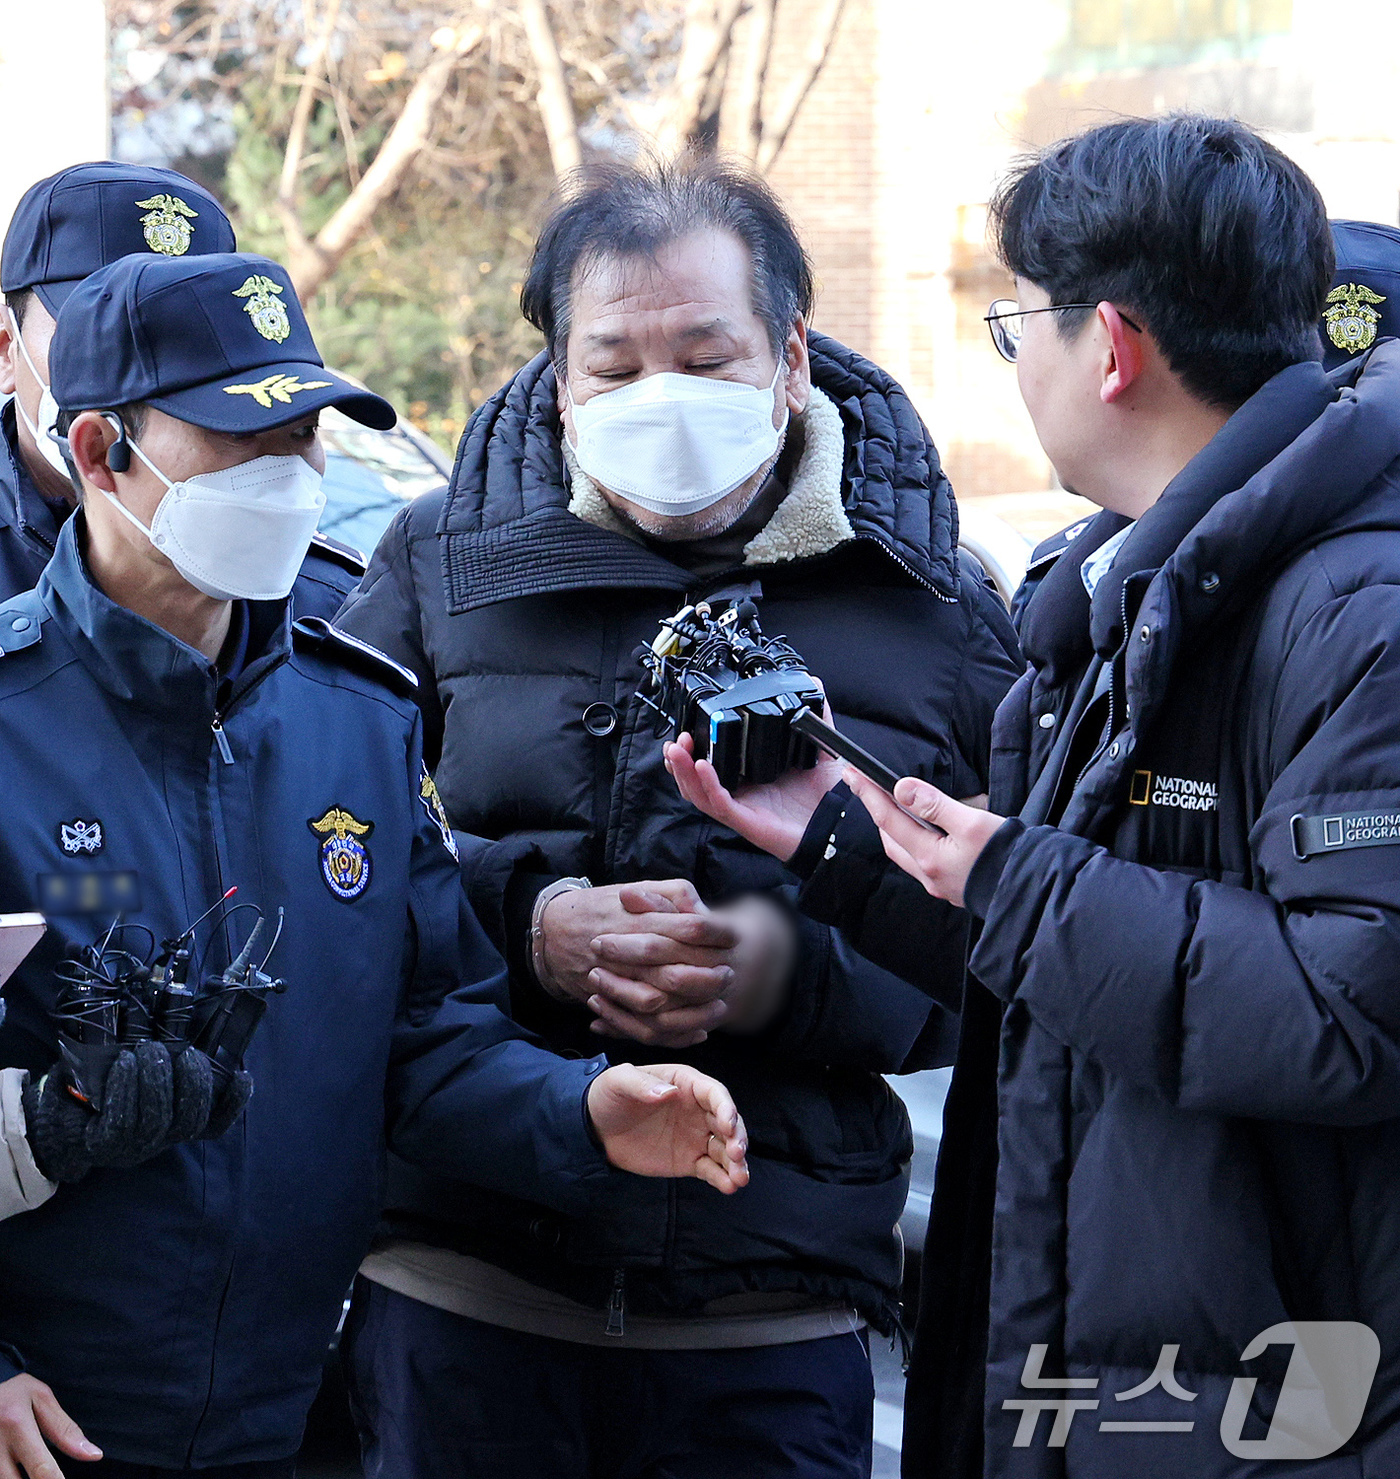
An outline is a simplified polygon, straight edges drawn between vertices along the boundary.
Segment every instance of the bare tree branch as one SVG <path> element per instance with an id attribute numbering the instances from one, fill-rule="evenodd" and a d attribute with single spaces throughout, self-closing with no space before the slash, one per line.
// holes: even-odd
<path id="1" fill-rule="evenodd" d="M 772 118 L 763 120 L 760 143 L 755 155 L 756 167 L 764 174 L 771 170 L 783 148 L 806 98 L 819 76 L 831 51 L 843 12 L 845 0 L 827 0 L 825 12 L 813 30 L 802 66 L 792 80 Z"/>
<path id="2" fill-rule="evenodd" d="M 290 245 L 294 251 L 306 248 L 306 239 L 297 210 L 297 182 L 302 163 L 308 126 L 341 7 L 341 0 L 328 0 L 327 8 L 302 75 L 285 150 L 276 206 Z"/>
<path id="3" fill-rule="evenodd" d="M 740 150 L 751 160 L 756 159 L 761 144 L 763 131 L 762 107 L 772 49 L 774 23 L 778 0 L 752 0 L 745 61 L 734 101 L 737 124 L 735 132 Z"/>
<path id="4" fill-rule="evenodd" d="M 582 164 L 582 150 L 575 111 L 567 77 L 545 0 L 519 0 L 519 10 L 538 74 L 539 86 L 537 101 L 556 176 L 562 177 Z"/>
<path id="5" fill-rule="evenodd" d="M 418 76 L 397 119 L 359 183 L 312 240 L 291 253 L 290 272 L 300 298 L 305 302 L 337 268 L 342 258 L 367 229 L 377 209 L 393 194 L 429 140 L 434 112 L 461 60 L 477 46 L 484 32 L 480 25 L 457 30 L 453 39 L 440 47 L 440 52 Z"/>
<path id="6" fill-rule="evenodd" d="M 705 113 L 705 105 L 716 74 L 725 60 L 731 43 L 734 27 L 748 0 L 689 0 L 675 76 L 655 131 L 657 143 L 666 154 L 678 153 L 691 142 Z"/>

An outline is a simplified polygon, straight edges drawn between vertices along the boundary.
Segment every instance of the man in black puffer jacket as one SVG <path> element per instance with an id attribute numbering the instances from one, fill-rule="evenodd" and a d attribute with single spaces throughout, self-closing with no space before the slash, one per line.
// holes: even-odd
<path id="1" fill-rule="evenodd" d="M 861 1325 L 893 1331 L 901 1281 L 898 1236 L 911 1144 L 905 1110 L 880 1076 L 948 1060 L 965 940 L 957 916 L 903 933 L 907 969 L 922 955 L 945 962 L 950 1011 L 852 953 L 839 934 L 794 912 L 795 875 L 680 802 L 666 774 L 635 651 L 684 600 L 727 590 L 755 598 L 768 634 L 783 633 L 825 680 L 832 709 L 869 750 L 964 797 L 985 793 L 990 715 L 1021 667 L 1005 612 L 974 569 L 958 568 L 955 506 L 928 434 L 899 386 L 855 353 L 806 331 L 811 273 L 788 220 L 761 184 L 710 162 L 656 171 L 618 169 L 593 179 L 544 229 L 525 301 L 551 346 L 472 418 L 446 499 L 417 502 L 389 529 L 341 623 L 418 672 L 437 784 L 452 824 L 485 840 L 466 846 L 471 897 L 510 960 L 515 1015 L 561 1051 L 635 1056 L 671 1043 L 727 1078 L 749 1124 L 752 1184 L 737 1200 L 653 1190 L 639 1178 L 600 1215 L 578 1221 L 399 1169 L 382 1247 L 366 1264 L 349 1328 L 350 1365 L 372 1474 L 469 1472 L 486 1476 L 869 1474 L 871 1378 Z M 807 773 L 820 794 L 835 775 Z"/>
<path id="2" fill-rule="evenodd" d="M 1004 186 L 993 217 L 1020 296 L 992 322 L 1061 478 L 1105 510 L 1059 543 L 1020 612 L 1028 670 L 997 713 L 989 816 L 906 779 L 897 794 L 948 834 L 924 833 L 857 781 L 907 879 L 886 862 L 870 817 L 838 788 L 810 820 L 803 906 L 882 960 L 881 940 L 960 903 L 979 922 L 942 1145 L 906 1417 L 905 1476 L 1195 1479 L 1378 1479 L 1400 1473 L 1400 697 L 1400 342 L 1377 338 L 1364 293 L 1375 260 L 1337 273 L 1321 200 L 1298 168 L 1238 123 L 1185 118 L 1114 123 L 1049 150 Z M 1330 376 L 1318 362 L 1325 301 L 1344 310 L 1325 319 L 1353 347 Z M 676 764 L 687 788 L 705 771 Z"/>

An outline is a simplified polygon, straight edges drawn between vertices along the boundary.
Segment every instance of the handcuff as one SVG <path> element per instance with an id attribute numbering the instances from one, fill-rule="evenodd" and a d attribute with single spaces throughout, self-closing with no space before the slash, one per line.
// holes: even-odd
<path id="1" fill-rule="evenodd" d="M 545 962 L 543 917 L 548 904 L 561 895 L 569 892 L 590 889 L 594 886 L 588 878 L 580 876 L 561 878 L 543 888 L 537 895 L 533 904 L 529 934 L 530 963 L 537 981 L 547 994 L 560 1002 L 569 1002 L 573 1000 L 553 978 Z"/>

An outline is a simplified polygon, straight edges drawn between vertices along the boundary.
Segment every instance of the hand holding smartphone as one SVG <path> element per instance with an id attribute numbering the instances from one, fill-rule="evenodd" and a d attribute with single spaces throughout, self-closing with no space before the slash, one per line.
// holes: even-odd
<path id="1" fill-rule="evenodd" d="M 886 792 L 903 813 L 927 830 L 938 832 L 941 830 L 901 805 L 894 797 L 895 786 L 902 777 L 846 736 L 842 734 L 809 709 L 804 711 L 791 720 L 792 728 L 803 734 L 831 755 L 846 762 Z"/>

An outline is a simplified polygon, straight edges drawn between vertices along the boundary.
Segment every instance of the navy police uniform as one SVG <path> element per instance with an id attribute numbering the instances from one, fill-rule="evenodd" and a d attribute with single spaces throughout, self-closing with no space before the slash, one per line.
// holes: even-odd
<path id="1" fill-rule="evenodd" d="M 256 1089 L 243 1115 L 223 1137 L 176 1146 L 131 1169 L 96 1169 L 36 1210 L 0 1223 L 0 1378 L 27 1364 L 115 1464 L 262 1474 L 289 1472 L 345 1292 L 374 1230 L 385 1139 L 408 1158 L 495 1188 L 577 1209 L 607 1166 L 586 1122 L 584 1096 L 602 1061 L 565 1061 L 534 1048 L 504 1014 L 505 971 L 463 899 L 452 837 L 423 764 L 410 674 L 319 620 L 293 621 L 286 602 L 241 603 L 239 652 L 217 664 L 104 595 L 85 567 L 85 514 L 66 522 L 37 589 L 0 603 L 0 745 L 9 781 L 0 797 L 0 911 L 45 910 L 50 931 L 6 986 L 0 1060 L 43 1072 L 56 1060 L 54 964 L 109 925 L 115 904 L 159 939 L 175 935 L 234 884 L 240 900 L 287 917 L 273 966 L 288 988 L 272 999 L 246 1058 Z M 358 419 L 384 424 L 391 410 L 321 367 L 285 272 L 260 258 L 222 255 L 184 263 L 130 258 L 102 274 L 112 294 L 71 350 L 64 318 L 54 343 L 55 394 L 68 409 L 151 400 L 192 421 L 227 381 L 273 370 L 319 383 L 291 406 L 226 396 L 220 409 L 259 430 L 333 401 Z M 257 335 L 232 288 L 253 272 L 282 285 L 289 332 L 276 347 Z M 249 932 L 238 916 L 200 932 L 204 972 L 221 970 Z M 157 287 L 169 311 L 163 319 L 144 313 Z M 191 327 L 189 294 L 206 308 Z"/>
<path id="2" fill-rule="evenodd" d="M 0 259 L 0 288 L 10 300 L 31 290 L 55 318 L 79 282 L 93 272 L 132 253 L 185 257 L 236 250 L 234 230 L 220 204 L 197 183 L 174 171 L 106 161 L 75 165 L 33 185 L 21 200 L 7 230 Z M 32 480 L 21 453 L 12 398 L 0 398 L 0 599 L 32 589 L 56 548 L 59 529 L 72 511 L 70 503 L 45 498 Z M 331 619 L 366 571 L 365 557 L 357 549 L 317 533 L 292 593 L 296 615 Z"/>

